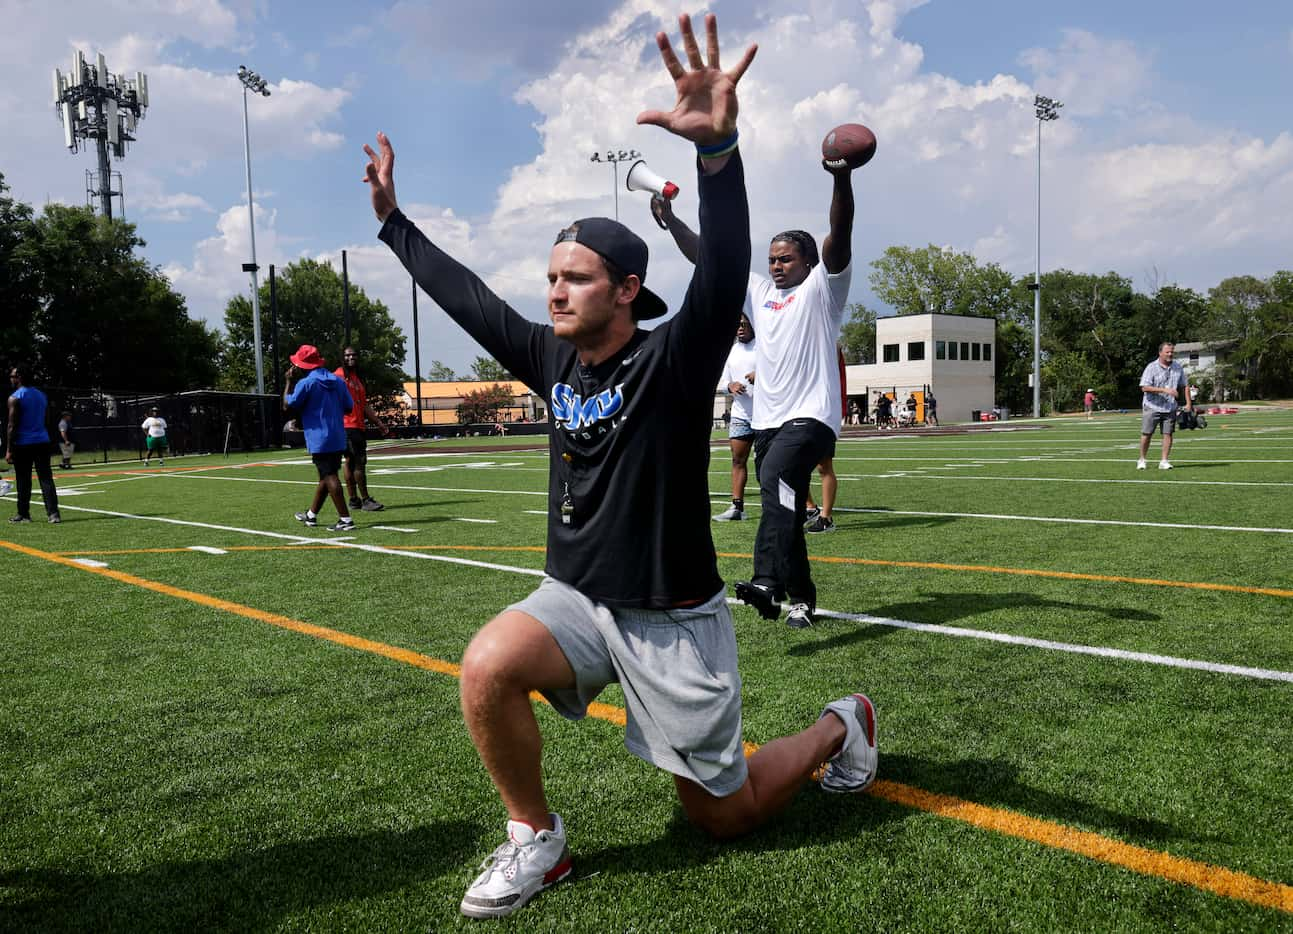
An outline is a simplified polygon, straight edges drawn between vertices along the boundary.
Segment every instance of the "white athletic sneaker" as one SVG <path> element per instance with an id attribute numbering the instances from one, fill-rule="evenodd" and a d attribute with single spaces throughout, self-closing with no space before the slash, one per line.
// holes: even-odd
<path id="1" fill-rule="evenodd" d="M 497 848 L 481 865 L 482 871 L 467 891 L 460 904 L 461 914 L 475 918 L 489 918 L 502 917 L 523 906 L 538 893 L 567 877 L 572 869 L 572 860 L 567 846 L 563 823 L 559 815 L 552 813 L 554 829 L 536 831 L 528 824 L 512 820 L 507 821 L 508 840 Z"/>
<path id="2" fill-rule="evenodd" d="M 809 628 L 812 624 L 813 618 L 813 612 L 807 603 L 797 603 L 792 605 L 788 614 L 786 622 L 789 627 L 799 629 Z"/>
<path id="3" fill-rule="evenodd" d="M 1172 465 L 1169 461 L 1165 460 L 1161 460 L 1158 465 L 1158 469 L 1163 470 L 1169 470 L 1173 469 Z"/>
<path id="4" fill-rule="evenodd" d="M 12 487 L 11 483 L 6 479 L 0 479 L 0 496 L 5 496 L 11 491 Z"/>
<path id="5" fill-rule="evenodd" d="M 853 694 L 827 705 L 822 715 L 835 714 L 842 720 L 846 727 L 846 736 L 840 751 L 830 759 L 819 782 L 824 791 L 839 793 L 860 792 L 870 786 L 875 778 L 878 766 L 878 752 L 876 742 L 876 718 L 873 704 L 864 694 Z"/>
<path id="6" fill-rule="evenodd" d="M 733 504 L 725 511 L 713 517 L 713 521 L 742 521 L 744 518 L 743 511 L 739 509 Z"/>
<path id="7" fill-rule="evenodd" d="M 1146 462 L 1144 458 L 1140 458 L 1137 462 L 1136 467 L 1137 470 L 1145 470 L 1147 467 Z"/>

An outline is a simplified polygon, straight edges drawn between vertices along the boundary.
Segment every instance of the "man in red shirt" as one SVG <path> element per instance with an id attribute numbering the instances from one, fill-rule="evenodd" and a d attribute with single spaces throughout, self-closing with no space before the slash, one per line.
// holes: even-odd
<path id="1" fill-rule="evenodd" d="M 358 353 L 354 347 L 346 347 L 343 352 L 343 365 L 334 372 L 345 381 L 354 403 L 353 408 L 345 415 L 344 422 L 347 444 L 345 455 L 345 480 L 349 497 L 349 507 L 368 511 L 380 511 L 385 507 L 369 495 L 366 483 L 366 465 L 367 457 L 365 427 L 367 418 L 378 426 L 384 437 L 389 437 L 389 430 L 367 401 L 366 387 L 357 371 Z"/>

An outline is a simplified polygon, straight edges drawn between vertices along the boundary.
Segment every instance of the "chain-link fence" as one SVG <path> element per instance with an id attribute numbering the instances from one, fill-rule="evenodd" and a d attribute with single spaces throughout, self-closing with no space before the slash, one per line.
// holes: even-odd
<path id="1" fill-rule="evenodd" d="M 168 446 L 172 455 L 240 452 L 266 448 L 281 443 L 282 423 L 280 401 L 276 396 L 203 390 L 169 394 L 126 392 L 41 386 L 48 398 L 47 422 L 54 449 L 63 441 L 58 425 L 66 420 L 74 449 L 74 462 L 108 461 L 143 456 L 146 435 L 141 426 L 155 406 L 167 425 Z"/>

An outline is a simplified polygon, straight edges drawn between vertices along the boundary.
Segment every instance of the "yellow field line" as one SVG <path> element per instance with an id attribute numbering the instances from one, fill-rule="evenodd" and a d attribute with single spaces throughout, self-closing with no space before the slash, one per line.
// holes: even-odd
<path id="1" fill-rule="evenodd" d="M 867 792 L 888 801 L 1120 867 L 1256 905 L 1293 913 L 1293 886 L 1265 880 L 1219 866 L 1124 843 L 1093 833 L 997 808 L 993 808 L 897 782 L 879 780 Z M 0 547 L 180 599 L 248 618 L 446 675 L 461 677 L 461 667 L 455 664 L 368 639 L 110 569 L 90 567 L 63 556 L 0 540 Z M 623 727 L 627 723 L 624 709 L 594 702 L 589 708 L 589 715 Z M 753 755 L 759 745 L 745 742 L 746 756 Z"/>
<path id="2" fill-rule="evenodd" d="M 825 556 L 810 556 L 809 560 L 818 563 L 956 571 L 1038 577 L 1056 579 L 1128 584 L 1293 598 L 1293 590 L 1219 583 L 1131 577 L 1036 569 L 930 562 L 904 561 Z M 545 552 L 544 546 L 421 545 L 391 545 L 386 547 L 392 550 L 427 551 L 455 551 Z M 191 550 L 186 548 L 151 548 L 141 549 L 66 551 L 57 554 L 72 556 L 93 556 L 153 553 L 177 553 Z M 229 546 L 226 551 L 260 551 L 338 548 L 342 546 L 322 545 Z M 718 558 L 751 559 L 753 555 L 740 553 L 717 553 Z"/>

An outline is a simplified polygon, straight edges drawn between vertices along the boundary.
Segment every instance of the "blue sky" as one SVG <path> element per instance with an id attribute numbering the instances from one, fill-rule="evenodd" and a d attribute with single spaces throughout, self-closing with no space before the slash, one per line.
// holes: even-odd
<path id="1" fill-rule="evenodd" d="M 246 64 L 268 78 L 273 96 L 250 100 L 258 260 L 281 265 L 301 256 L 334 259 L 347 248 L 352 279 L 390 306 L 412 343 L 408 280 L 379 243 L 361 177 L 363 144 L 384 129 L 397 146 L 397 186 L 404 209 L 526 315 L 543 320 L 543 275 L 553 232 L 573 217 L 613 213 L 611 170 L 587 160 L 599 148 L 638 148 L 656 170 L 681 184 L 680 215 L 695 218 L 693 169 L 687 147 L 658 129 L 633 124 L 638 110 L 673 103 L 650 36 L 679 10 L 657 0 L 359 4 L 205 0 L 76 0 L 54 4 L 0 0 L 8 32 L 0 36 L 0 101 L 11 120 L 0 147 L 0 168 L 19 199 L 81 203 L 90 155 L 67 153 L 49 97 L 51 69 L 66 69 L 73 48 L 106 53 L 110 71 L 148 71 L 153 104 L 125 161 L 126 214 L 147 241 L 146 256 L 167 272 L 195 315 L 220 324 L 227 300 L 248 287 L 239 265 L 249 259 L 238 65 Z M 854 300 L 875 304 L 865 279 L 869 262 L 891 244 L 950 246 L 1023 274 L 1034 265 L 1036 159 L 1033 93 L 1064 99 L 1063 119 L 1044 128 L 1042 266 L 1123 273 L 1143 289 L 1156 280 L 1205 290 L 1228 275 L 1269 273 L 1293 265 L 1293 145 L 1293 3 L 1088 0 L 1084 3 L 942 0 L 811 0 L 794 4 L 713 3 L 729 58 L 751 40 L 762 48 L 742 87 L 742 128 L 757 257 L 767 235 L 791 225 L 824 233 L 830 182 L 815 158 L 820 138 L 837 122 L 865 122 L 877 132 L 880 153 L 857 177 Z M 621 216 L 652 246 L 651 286 L 676 306 L 689 270 L 647 215 L 645 196 L 620 190 Z M 422 359 L 465 370 L 480 351 L 428 302 L 421 303 Z"/>

